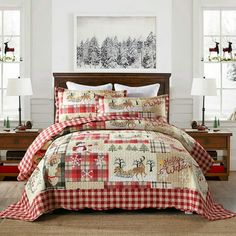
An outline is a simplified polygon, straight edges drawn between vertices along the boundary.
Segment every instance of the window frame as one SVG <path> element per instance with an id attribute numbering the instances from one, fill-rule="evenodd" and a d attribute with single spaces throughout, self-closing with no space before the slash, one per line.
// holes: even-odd
<path id="1" fill-rule="evenodd" d="M 236 2 L 229 0 L 216 0 L 213 2 L 209 0 L 193 0 L 193 77 L 204 77 L 204 61 L 203 63 L 204 57 L 204 27 L 203 14 L 205 10 L 218 10 L 222 11 L 227 10 L 236 10 Z M 193 96 L 193 119 L 197 120 L 201 120 L 202 102 L 202 97 Z M 221 96 L 221 103 L 220 105 L 222 109 L 222 91 L 225 90 L 231 90 L 226 88 L 224 89 L 222 87 L 222 63 L 226 62 L 218 62 L 216 63 L 221 63 L 220 67 L 221 73 L 221 86 L 220 90 Z M 211 117 L 206 120 L 213 120 L 215 117 Z M 207 114 L 207 105 L 205 114 Z M 205 62 L 208 63 L 210 62 Z"/>
<path id="2" fill-rule="evenodd" d="M 236 61 L 231 61 L 225 62 L 227 61 L 211 62 L 206 60 L 206 55 L 204 55 L 204 43 L 205 37 L 219 37 L 219 42 L 221 46 L 220 51 L 220 55 L 222 58 L 222 52 L 223 38 L 226 37 L 232 37 L 236 38 L 236 34 L 232 35 L 227 35 L 223 34 L 222 27 L 222 13 L 228 11 L 235 11 L 236 13 L 236 7 L 232 9 L 233 8 L 225 8 L 219 7 L 221 8 L 203 8 L 202 11 L 202 20 L 203 18 L 202 25 L 202 56 L 203 54 L 202 59 L 202 68 L 204 76 L 206 76 L 205 71 L 205 65 L 208 64 L 215 64 L 219 65 L 220 73 L 220 87 L 217 87 L 217 92 L 219 92 L 220 98 L 220 105 L 219 103 L 220 114 L 216 115 L 221 119 L 226 119 L 229 117 L 229 113 L 228 115 L 223 112 L 224 109 L 223 104 L 223 96 L 224 92 L 234 90 L 236 93 L 236 87 L 232 88 L 225 88 L 223 85 L 224 76 L 223 75 L 223 66 L 231 63 L 236 65 Z M 210 35 L 204 34 L 204 11 L 218 11 L 220 15 L 220 22 L 219 35 Z M 210 120 L 214 120 L 214 115 L 207 115 L 207 111 L 206 113 L 206 119 L 208 116 Z M 206 107 L 207 105 L 207 96 L 206 98 Z"/>
<path id="3" fill-rule="evenodd" d="M 5 112 L 3 107 L 4 101 L 4 93 L 6 90 L 6 86 L 4 86 L 4 68 L 7 64 L 11 65 L 12 64 L 18 64 L 19 68 L 19 76 L 21 72 L 21 65 L 20 58 L 18 58 L 20 59 L 14 62 L 7 62 L 1 61 L 0 64 L 0 68 L 1 79 L 0 90 L 1 102 L 0 115 L 1 119 L 7 118 L 5 117 L 8 116 L 12 119 L 12 118 L 16 118 L 18 117 L 18 113 L 17 109 L 14 113 L 14 115 L 9 115 L 6 110 L 6 112 Z M 0 32 L 2 40 L 1 46 L 2 50 L 1 55 L 3 58 L 4 54 L 3 52 L 4 48 L 5 37 L 9 37 L 11 36 L 4 33 L 4 13 L 8 11 L 19 11 L 20 13 L 20 31 L 18 35 L 11 35 L 13 37 L 19 37 L 20 47 L 20 56 L 21 58 L 21 41 L 22 43 L 21 34 L 21 13 L 22 15 L 21 9 L 17 7 L 13 7 L 9 8 L 10 7 L 5 8 L 1 7 L 0 10 L 2 14 L 1 13 L 2 28 L 2 32 Z M 9 109 L 9 112 L 13 111 L 15 109 Z M 18 101 L 17 98 L 16 101 Z"/>
<path id="4" fill-rule="evenodd" d="M 22 58 L 22 62 L 19 62 L 20 68 L 20 76 L 23 77 L 31 77 L 30 70 L 31 65 L 30 64 L 30 57 L 31 49 L 30 51 L 31 41 L 30 29 L 31 25 L 30 23 L 31 17 L 31 1 L 29 0 L 12 0 L 11 3 L 4 3 L 0 2 L 0 10 L 20 10 L 20 58 Z M 31 120 L 31 108 L 30 97 L 26 96 L 21 98 L 22 108 L 22 120 Z M 18 108 L 16 111 L 16 115 L 11 117 L 11 121 L 18 121 L 19 117 L 18 116 Z M 4 116 L 8 115 L 0 112 L 0 119 L 1 121 L 5 118 Z M 5 89 L 2 87 L 1 85 L 1 89 Z"/>

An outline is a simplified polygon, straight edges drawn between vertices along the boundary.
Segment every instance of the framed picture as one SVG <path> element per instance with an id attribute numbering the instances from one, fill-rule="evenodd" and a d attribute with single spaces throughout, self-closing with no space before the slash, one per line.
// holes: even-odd
<path id="1" fill-rule="evenodd" d="M 157 67 L 156 58 L 157 37 L 156 32 L 156 16 L 88 16 L 74 15 L 74 71 L 103 72 L 110 71 L 112 72 L 117 71 L 121 72 L 136 71 L 145 71 L 156 70 Z"/>

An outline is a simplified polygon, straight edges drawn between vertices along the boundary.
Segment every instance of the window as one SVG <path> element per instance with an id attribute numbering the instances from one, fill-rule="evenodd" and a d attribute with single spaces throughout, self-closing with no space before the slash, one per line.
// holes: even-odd
<path id="1" fill-rule="evenodd" d="M 0 118 L 8 116 L 12 118 L 17 117 L 18 111 L 18 97 L 14 97 L 6 96 L 7 78 L 17 78 L 20 74 L 20 58 L 21 52 L 20 54 L 21 47 L 20 49 L 21 35 L 21 16 L 20 10 L 16 9 L 12 10 L 13 9 L 0 9 L 0 50 L 1 48 L 0 55 Z"/>
<path id="2" fill-rule="evenodd" d="M 206 97 L 206 119 L 211 119 L 216 116 L 222 119 L 228 119 L 230 115 L 236 108 L 236 10 L 215 10 L 217 9 L 210 10 L 203 10 L 203 56 L 204 54 L 203 63 L 203 73 L 206 78 L 216 78 L 217 82 L 217 97 Z"/>

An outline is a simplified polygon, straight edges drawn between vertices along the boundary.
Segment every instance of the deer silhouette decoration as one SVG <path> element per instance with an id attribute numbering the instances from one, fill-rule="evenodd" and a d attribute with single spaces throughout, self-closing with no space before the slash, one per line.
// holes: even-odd
<path id="1" fill-rule="evenodd" d="M 10 48 L 8 45 L 9 42 L 5 42 L 4 45 L 5 45 L 4 52 L 5 56 L 8 52 L 13 52 L 14 54 L 15 49 L 14 48 Z"/>
<path id="2" fill-rule="evenodd" d="M 225 52 L 226 54 L 226 51 L 232 60 L 232 42 L 228 42 L 228 47 L 224 48 L 223 49 L 223 58 L 225 58 Z"/>
<path id="3" fill-rule="evenodd" d="M 15 48 L 10 48 L 8 45 L 9 41 L 7 42 L 4 43 L 5 46 L 4 51 L 5 57 L 4 55 L 3 60 L 6 60 L 15 61 L 15 57 L 14 52 L 15 52 Z M 11 53 L 12 53 L 12 56 L 9 56 L 6 54 Z"/>
<path id="4" fill-rule="evenodd" d="M 212 52 L 216 52 L 218 57 L 219 55 L 219 42 L 215 42 L 215 47 L 213 48 L 209 48 L 209 57 L 210 57 Z"/>

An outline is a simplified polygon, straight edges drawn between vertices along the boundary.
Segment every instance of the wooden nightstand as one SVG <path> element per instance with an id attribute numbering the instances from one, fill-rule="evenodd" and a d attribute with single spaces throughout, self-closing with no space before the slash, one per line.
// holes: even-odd
<path id="1" fill-rule="evenodd" d="M 207 172 L 206 177 L 217 177 L 221 180 L 228 180 L 230 165 L 230 138 L 232 135 L 232 133 L 227 131 L 221 131 L 215 132 L 211 131 L 207 132 L 195 131 L 191 131 L 185 130 L 188 134 L 201 144 L 207 151 L 214 151 L 212 152 L 219 150 L 223 153 L 222 157 L 218 157 L 220 158 L 220 160 L 216 160 L 215 163 L 222 163 L 224 167 L 224 168 L 223 172 L 213 173 L 208 173 Z"/>
<path id="2" fill-rule="evenodd" d="M 17 132 L 13 131 L 9 132 L 0 131 L 0 150 L 17 151 L 26 151 L 27 149 L 38 135 L 39 133 L 40 132 L 35 132 L 27 131 Z M 6 160 L 6 157 L 1 156 L 0 159 L 0 179 L 1 179 L 5 176 L 17 176 L 18 174 L 17 164 L 18 164 L 20 160 Z"/>

